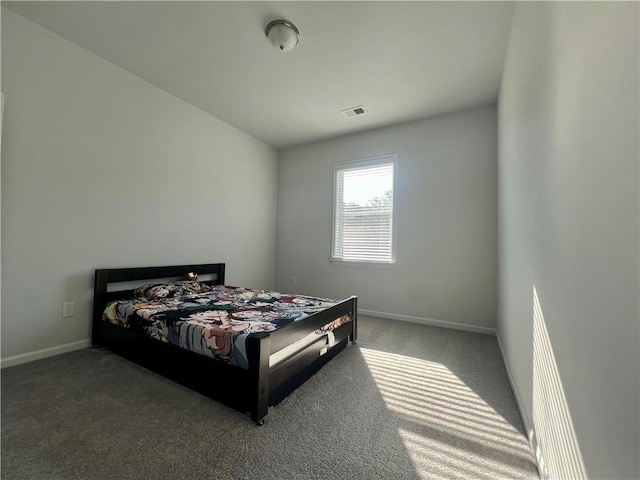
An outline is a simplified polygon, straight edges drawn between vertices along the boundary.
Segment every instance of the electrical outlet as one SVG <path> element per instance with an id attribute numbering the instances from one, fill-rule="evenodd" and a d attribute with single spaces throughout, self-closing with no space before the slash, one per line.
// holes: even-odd
<path id="1" fill-rule="evenodd" d="M 291 278 L 291 284 L 293 285 L 297 285 L 298 281 L 297 277 L 296 275 L 292 275 Z"/>
<path id="2" fill-rule="evenodd" d="M 75 302 L 69 302 L 67 303 L 63 303 L 62 308 L 62 316 L 63 318 L 70 317 L 74 316 L 75 312 Z"/>

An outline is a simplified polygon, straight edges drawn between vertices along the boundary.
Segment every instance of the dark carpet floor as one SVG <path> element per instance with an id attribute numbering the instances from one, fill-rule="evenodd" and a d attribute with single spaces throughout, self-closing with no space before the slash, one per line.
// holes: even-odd
<path id="1" fill-rule="evenodd" d="M 265 425 L 258 428 L 249 418 L 103 349 L 86 349 L 2 370 L 1 465 L 3 479 L 72 479 L 331 479 L 506 478 L 533 479 L 538 477 L 495 337 L 361 316 L 358 345 L 347 348 L 278 406 L 270 409 Z"/>

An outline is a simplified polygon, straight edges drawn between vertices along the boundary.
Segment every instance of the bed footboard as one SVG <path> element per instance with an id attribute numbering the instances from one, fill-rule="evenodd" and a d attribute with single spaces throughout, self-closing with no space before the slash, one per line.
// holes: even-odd
<path id="1" fill-rule="evenodd" d="M 349 321 L 333 331 L 336 341 L 334 345 L 328 345 L 326 337 L 319 336 L 316 341 L 297 352 L 285 361 L 271 368 L 269 366 L 269 355 L 264 358 L 261 351 L 261 362 L 258 364 L 261 372 L 258 376 L 260 385 L 267 385 L 268 405 L 276 405 L 307 380 L 341 351 L 346 347 L 349 339 L 355 344 L 357 336 L 357 297 L 353 296 L 327 309 L 305 318 L 280 330 L 266 334 L 270 338 L 268 343 L 261 339 L 259 348 L 270 347 L 270 355 L 276 352 L 298 339 L 321 328 L 328 323 L 345 315 L 350 317 Z M 252 418 L 261 426 L 263 417 L 258 413 L 252 414 Z M 258 408 L 262 408 L 266 416 L 266 409 L 260 403 Z M 268 378 L 264 379 L 265 370 Z M 261 363 L 266 360 L 267 366 Z M 259 354 L 253 352 L 254 357 Z M 264 394 L 261 388 L 259 393 Z"/>

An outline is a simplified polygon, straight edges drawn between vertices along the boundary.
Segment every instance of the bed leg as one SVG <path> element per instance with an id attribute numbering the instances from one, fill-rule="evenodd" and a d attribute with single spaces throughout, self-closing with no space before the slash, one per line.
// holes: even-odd
<path id="1" fill-rule="evenodd" d="M 269 366 L 270 344 L 270 336 L 266 333 L 260 333 L 249 337 L 248 347 L 249 361 L 252 372 L 253 396 L 253 407 L 251 413 L 252 419 L 259 425 L 264 425 L 264 418 L 268 414 L 269 392 Z"/>

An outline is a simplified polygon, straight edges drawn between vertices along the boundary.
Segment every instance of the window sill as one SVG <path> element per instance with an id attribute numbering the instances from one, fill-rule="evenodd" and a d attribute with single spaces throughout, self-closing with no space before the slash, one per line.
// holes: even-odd
<path id="1" fill-rule="evenodd" d="M 388 262 L 377 262 L 355 261 L 351 261 L 333 258 L 329 258 L 330 262 L 335 265 L 357 267 L 389 268 L 394 268 L 396 264 L 396 261 Z"/>

